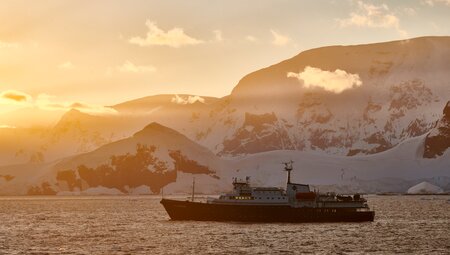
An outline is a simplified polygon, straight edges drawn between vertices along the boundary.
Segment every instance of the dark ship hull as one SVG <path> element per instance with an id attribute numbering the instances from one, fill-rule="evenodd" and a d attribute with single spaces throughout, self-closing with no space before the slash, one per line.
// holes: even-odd
<path id="1" fill-rule="evenodd" d="M 352 208 L 295 208 L 288 205 L 239 205 L 202 203 L 198 202 L 171 200 L 162 198 L 161 203 L 164 207 L 172 220 L 219 221 L 256 222 L 348 222 L 357 222 L 374 221 L 374 211 L 363 211 Z"/>

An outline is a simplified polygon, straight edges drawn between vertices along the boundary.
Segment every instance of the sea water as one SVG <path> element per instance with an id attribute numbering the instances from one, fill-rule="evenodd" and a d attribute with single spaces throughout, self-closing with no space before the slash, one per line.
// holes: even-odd
<path id="1" fill-rule="evenodd" d="M 369 196 L 367 200 L 376 213 L 374 222 L 356 223 L 302 223 L 294 224 L 278 223 L 264 224 L 181 221 L 171 221 L 159 202 L 160 196 L 124 196 L 112 197 L 98 196 L 96 197 L 0 197 L 0 254 L 303 254 L 307 253 L 318 254 L 340 253 L 345 254 L 390 254 L 395 253 L 418 254 L 450 254 L 450 196 Z"/>

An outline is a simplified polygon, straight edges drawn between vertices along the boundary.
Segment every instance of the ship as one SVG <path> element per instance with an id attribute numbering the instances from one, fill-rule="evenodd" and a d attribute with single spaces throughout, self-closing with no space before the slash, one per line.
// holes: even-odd
<path id="1" fill-rule="evenodd" d="M 193 184 L 192 199 L 180 200 L 162 198 L 160 202 L 164 207 L 171 220 L 214 221 L 249 222 L 288 222 L 292 223 L 313 222 L 367 222 L 374 221 L 375 212 L 369 208 L 367 201 L 361 194 L 345 195 L 338 195 L 332 192 L 322 193 L 311 189 L 308 184 L 291 183 L 291 172 L 293 168 L 293 161 L 284 163 L 284 169 L 287 173 L 287 183 L 285 189 L 276 187 L 251 187 L 250 182 L 250 177 L 246 177 L 244 181 L 233 177 L 233 190 L 229 193 L 223 194 L 218 197 L 209 197 L 203 202 L 194 200 L 194 182 Z"/>

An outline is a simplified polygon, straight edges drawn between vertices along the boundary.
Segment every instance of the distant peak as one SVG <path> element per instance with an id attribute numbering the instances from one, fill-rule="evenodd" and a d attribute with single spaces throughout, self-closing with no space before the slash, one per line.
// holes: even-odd
<path id="1" fill-rule="evenodd" d="M 67 112 L 63 114 L 60 120 L 60 122 L 62 121 L 66 121 L 70 119 L 77 118 L 80 116 L 87 115 L 76 109 L 73 108 L 67 111 Z"/>
<path id="2" fill-rule="evenodd" d="M 151 134 L 160 133 L 177 135 L 181 135 L 181 134 L 174 130 L 170 128 L 160 124 L 156 122 L 152 122 L 146 126 L 145 127 L 145 128 L 140 131 L 136 132 L 134 136 L 148 135 Z"/>
<path id="3" fill-rule="evenodd" d="M 170 129 L 162 125 L 157 122 L 152 122 L 146 126 L 143 130 L 152 129 Z"/>
<path id="4" fill-rule="evenodd" d="M 71 108 L 70 110 L 65 113 L 68 114 L 78 114 L 82 112 L 80 111 L 79 110 L 75 108 Z"/>

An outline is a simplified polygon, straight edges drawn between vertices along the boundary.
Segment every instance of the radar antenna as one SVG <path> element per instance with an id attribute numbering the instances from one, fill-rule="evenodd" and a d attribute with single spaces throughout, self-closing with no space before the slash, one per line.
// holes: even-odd
<path id="1" fill-rule="evenodd" d="M 293 169 L 293 163 L 295 163 L 291 160 L 288 162 L 283 162 L 283 163 L 285 166 L 284 170 L 287 171 L 288 175 L 287 182 L 287 184 L 290 184 L 291 183 L 290 178 L 290 173 Z"/>

